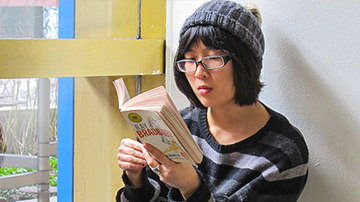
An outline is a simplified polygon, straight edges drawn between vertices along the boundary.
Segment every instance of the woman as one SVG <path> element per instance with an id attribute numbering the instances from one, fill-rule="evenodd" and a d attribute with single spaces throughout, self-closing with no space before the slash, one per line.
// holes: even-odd
<path id="1" fill-rule="evenodd" d="M 206 3 L 199 8 L 185 22 L 181 30 L 179 46 L 175 59 L 175 81 L 181 92 L 185 94 L 192 104 L 189 108 L 181 110 L 181 114 L 196 141 L 204 153 L 203 161 L 196 168 L 190 165 L 173 162 L 155 148 L 148 144 L 144 144 L 128 139 L 124 139 L 119 147 L 118 160 L 119 167 L 125 171 L 123 177 L 125 187 L 118 192 L 117 201 L 192 201 L 196 202 L 219 201 L 283 201 L 289 202 L 297 200 L 305 185 L 307 178 L 308 149 L 305 142 L 299 131 L 287 121 L 285 117 L 267 107 L 257 99 L 263 85 L 259 79 L 262 66 L 262 57 L 264 50 L 264 42 L 263 35 L 258 22 L 251 12 L 235 2 L 220 0 L 214 0 Z"/>

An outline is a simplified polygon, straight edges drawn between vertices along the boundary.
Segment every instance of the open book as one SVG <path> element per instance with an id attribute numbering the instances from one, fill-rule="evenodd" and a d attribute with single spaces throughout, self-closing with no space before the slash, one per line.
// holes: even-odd
<path id="1" fill-rule="evenodd" d="M 154 146 L 164 153 L 167 157 L 175 162 L 189 163 L 195 166 L 202 161 L 203 154 L 199 147 L 195 141 L 181 116 L 170 97 L 163 86 L 158 87 L 150 90 L 138 95 L 131 99 L 129 95 L 123 79 L 121 78 L 113 81 L 117 92 L 119 103 L 119 107 L 122 114 L 133 129 L 138 140 L 143 143 L 148 143 Z"/>

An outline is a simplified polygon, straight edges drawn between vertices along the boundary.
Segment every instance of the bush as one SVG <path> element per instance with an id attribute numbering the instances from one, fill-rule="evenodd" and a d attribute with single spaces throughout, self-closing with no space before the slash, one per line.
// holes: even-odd
<path id="1" fill-rule="evenodd" d="M 38 194 L 31 193 L 27 193 L 19 191 L 19 189 L 9 189 L 7 190 L 0 190 L 0 197 L 3 197 L 8 199 L 8 201 L 15 200 L 21 200 L 25 199 L 36 198 Z M 36 169 L 23 168 L 9 167 L 3 167 L 5 168 L 0 168 L 0 177 L 9 175 L 25 173 L 30 172 L 35 172 L 38 170 Z M 50 157 L 50 186 L 57 186 L 57 158 L 53 157 Z M 31 186 L 35 186 L 37 185 L 33 185 Z"/>
<path id="2" fill-rule="evenodd" d="M 50 185 L 53 186 L 57 186 L 57 158 L 54 157 L 50 157 Z"/>

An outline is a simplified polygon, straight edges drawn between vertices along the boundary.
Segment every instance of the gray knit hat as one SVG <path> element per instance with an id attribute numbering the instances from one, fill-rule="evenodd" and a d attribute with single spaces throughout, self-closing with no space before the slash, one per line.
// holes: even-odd
<path id="1" fill-rule="evenodd" d="M 265 46 L 263 33 L 258 22 L 253 14 L 248 10 L 239 4 L 235 2 L 224 0 L 214 0 L 207 2 L 198 8 L 191 16 L 186 19 L 180 32 L 180 40 L 188 28 L 199 25 L 211 25 L 228 31 L 241 40 L 253 53 L 261 70 L 262 67 L 262 58 L 264 51 Z"/>

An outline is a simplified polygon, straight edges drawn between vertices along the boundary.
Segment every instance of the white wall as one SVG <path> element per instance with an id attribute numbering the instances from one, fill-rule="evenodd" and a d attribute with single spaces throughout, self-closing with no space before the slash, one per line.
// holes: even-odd
<path id="1" fill-rule="evenodd" d="M 262 76 L 262 80 L 266 85 L 261 94 L 260 99 L 270 107 L 286 115 L 294 125 L 300 129 L 305 137 L 310 151 L 310 172 L 307 185 L 299 201 L 304 202 L 314 201 L 319 202 L 330 202 L 359 201 L 360 193 L 360 90 L 360 1 L 347 0 L 339 1 L 332 0 L 302 1 L 274 0 L 252 0 L 259 8 L 263 18 L 263 31 L 265 36 L 266 46 Z M 179 30 L 185 18 L 193 12 L 195 8 L 206 1 L 200 0 L 168 0 L 167 44 L 168 48 L 167 81 L 167 87 L 171 95 L 175 100 L 179 109 L 187 104 L 178 92 L 172 79 L 171 65 L 172 57 L 176 49 Z M 247 3 L 247 1 L 237 1 L 241 3 Z"/>

